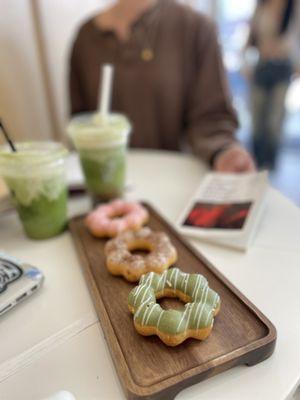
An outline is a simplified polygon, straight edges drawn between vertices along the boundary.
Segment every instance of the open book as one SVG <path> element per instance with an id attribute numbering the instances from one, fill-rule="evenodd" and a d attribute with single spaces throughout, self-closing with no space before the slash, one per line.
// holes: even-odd
<path id="1" fill-rule="evenodd" d="M 177 225 L 181 233 L 218 244 L 224 245 L 239 249 L 244 251 L 250 245 L 254 235 L 263 210 L 265 193 L 268 186 L 268 175 L 267 171 L 257 173 L 237 174 L 228 174 L 212 172 L 207 174 L 201 183 L 195 194 L 188 203 L 179 218 Z"/>

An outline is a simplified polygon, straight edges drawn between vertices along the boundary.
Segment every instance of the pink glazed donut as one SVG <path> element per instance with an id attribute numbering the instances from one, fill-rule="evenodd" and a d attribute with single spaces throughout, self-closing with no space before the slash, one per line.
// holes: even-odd
<path id="1" fill-rule="evenodd" d="M 140 203 L 125 201 L 117 199 L 109 203 L 99 206 L 86 217 L 85 223 L 91 234 L 97 237 L 116 237 L 119 233 L 130 230 L 139 230 L 148 220 L 149 216 L 148 212 Z"/>

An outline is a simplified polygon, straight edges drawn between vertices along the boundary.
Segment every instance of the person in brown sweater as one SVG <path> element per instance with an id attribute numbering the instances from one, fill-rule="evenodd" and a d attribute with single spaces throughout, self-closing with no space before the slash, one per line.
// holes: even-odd
<path id="1" fill-rule="evenodd" d="M 217 38 L 215 27 L 209 18 L 173 0 L 119 0 L 116 4 L 85 22 L 80 28 L 72 48 L 70 63 L 70 94 L 72 114 L 96 110 L 101 66 L 106 63 L 115 65 L 115 71 L 112 98 L 112 111 L 126 113 L 133 125 L 130 145 L 134 147 L 180 151 L 188 144 L 192 150 L 217 171 L 240 172 L 255 170 L 254 162 L 249 154 L 234 138 L 234 132 L 238 125 L 237 118 L 232 106 Z"/>

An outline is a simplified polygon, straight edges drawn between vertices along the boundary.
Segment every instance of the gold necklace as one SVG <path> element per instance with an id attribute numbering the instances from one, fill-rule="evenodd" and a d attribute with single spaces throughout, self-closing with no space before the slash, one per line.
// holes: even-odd
<path id="1" fill-rule="evenodd" d="M 154 51 L 150 48 L 145 48 L 141 50 L 141 57 L 143 61 L 148 62 L 153 60 L 154 58 Z"/>
<path id="2" fill-rule="evenodd" d="M 141 49 L 140 52 L 140 57 L 144 62 L 148 62 L 152 61 L 155 57 L 154 47 L 154 43 L 157 35 L 157 29 L 159 20 L 160 4 L 155 4 L 155 9 L 150 11 L 151 15 L 147 16 L 148 18 L 145 23 L 143 27 L 144 32 L 143 37 L 144 35 L 144 41 L 143 38 L 138 37 L 140 44 Z"/>

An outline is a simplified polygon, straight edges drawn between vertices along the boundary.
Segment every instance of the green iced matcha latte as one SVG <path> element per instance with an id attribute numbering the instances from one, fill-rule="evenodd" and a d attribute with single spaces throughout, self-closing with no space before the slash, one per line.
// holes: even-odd
<path id="1" fill-rule="evenodd" d="M 126 117 L 120 114 L 110 114 L 104 119 L 98 114 L 82 114 L 72 119 L 71 123 L 69 124 L 68 131 L 79 153 L 81 164 L 84 174 L 87 187 L 92 196 L 98 200 L 105 201 L 121 196 L 123 192 L 126 172 L 126 156 L 127 142 L 131 127 L 129 122 Z"/>
<path id="2" fill-rule="evenodd" d="M 33 239 L 45 239 L 56 235 L 63 231 L 66 225 L 67 219 L 67 192 L 65 178 L 65 170 L 64 165 L 67 152 L 61 144 L 50 142 L 35 142 L 31 143 L 16 143 L 17 153 L 11 153 L 7 148 L 0 148 L 0 172 L 3 176 L 10 190 L 25 231 L 28 236 Z"/>

